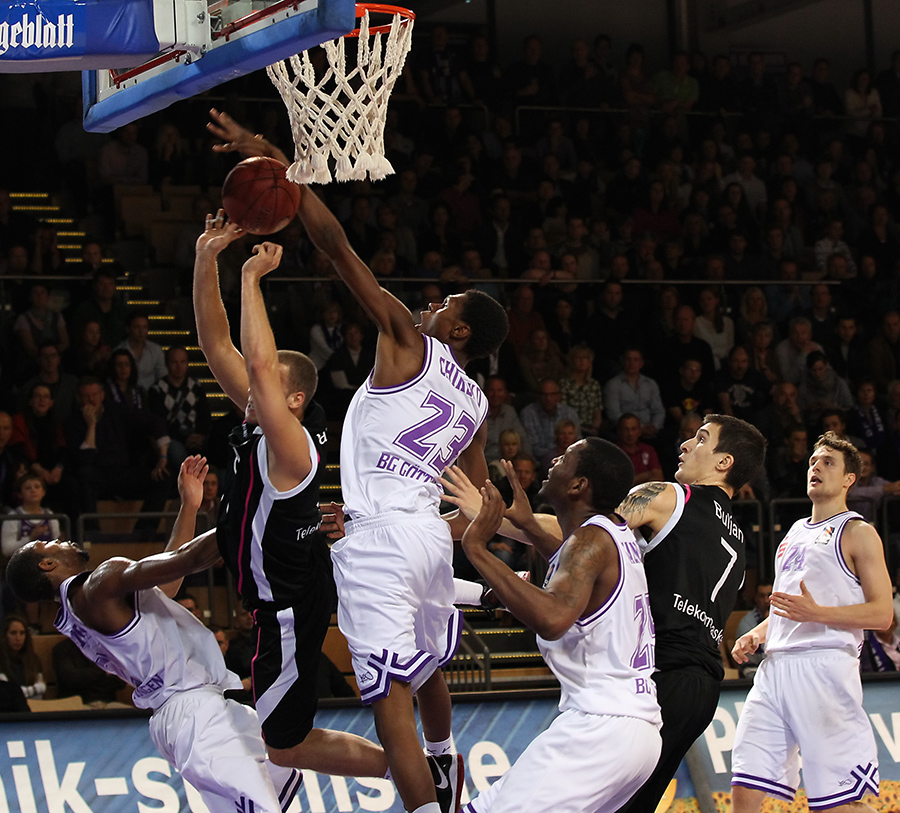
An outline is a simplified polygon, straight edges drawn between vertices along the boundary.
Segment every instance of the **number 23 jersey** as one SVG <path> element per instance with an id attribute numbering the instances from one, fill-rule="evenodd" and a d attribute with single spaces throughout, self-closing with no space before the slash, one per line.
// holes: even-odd
<path id="1" fill-rule="evenodd" d="M 429 336 L 424 336 L 424 356 L 422 368 L 414 378 L 397 386 L 382 388 L 373 386 L 371 375 L 355 394 L 345 418 L 341 446 L 341 474 L 345 511 L 353 519 L 398 511 L 414 513 L 425 511 L 437 513 L 442 491 L 436 480 L 469 444 L 488 413 L 485 394 L 459 365 L 449 346 Z"/>

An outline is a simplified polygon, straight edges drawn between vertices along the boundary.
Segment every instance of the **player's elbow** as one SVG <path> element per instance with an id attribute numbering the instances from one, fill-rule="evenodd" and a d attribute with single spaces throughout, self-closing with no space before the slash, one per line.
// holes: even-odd
<path id="1" fill-rule="evenodd" d="M 871 629 L 880 631 L 884 631 L 890 629 L 894 620 L 894 614 L 893 603 L 891 602 L 885 608 L 880 608 L 874 621 L 875 621 Z"/>
<path id="2" fill-rule="evenodd" d="M 554 616 L 546 618 L 538 625 L 536 625 L 535 631 L 544 639 L 550 641 L 560 640 L 571 627 L 573 622 L 567 617 L 560 615 L 554 615 Z"/>

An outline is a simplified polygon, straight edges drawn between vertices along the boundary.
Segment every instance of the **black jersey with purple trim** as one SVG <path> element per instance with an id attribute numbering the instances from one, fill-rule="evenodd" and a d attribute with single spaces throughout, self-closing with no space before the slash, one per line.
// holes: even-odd
<path id="1" fill-rule="evenodd" d="M 656 665 L 659 670 L 677 669 L 693 665 L 701 666 L 720 681 L 724 676 L 719 647 L 727 620 L 734 607 L 737 594 L 744 577 L 745 565 L 745 544 L 743 532 L 733 517 L 731 498 L 718 486 L 672 484 L 676 493 L 676 507 L 666 525 L 648 542 L 644 543 L 644 565 L 647 577 L 651 608 L 656 630 Z"/>
<path id="2" fill-rule="evenodd" d="M 233 483 L 221 506 L 217 528 L 217 539 L 220 552 L 235 579 L 238 590 L 247 609 L 285 609 L 334 595 L 333 575 L 327 540 L 320 530 L 319 487 L 320 473 L 324 466 L 321 450 L 326 441 L 324 424 L 304 419 L 304 428 L 310 444 L 312 468 L 308 476 L 292 489 L 279 493 L 268 479 L 265 437 L 259 428 L 243 424 L 232 431 L 231 441 L 235 454 Z"/>

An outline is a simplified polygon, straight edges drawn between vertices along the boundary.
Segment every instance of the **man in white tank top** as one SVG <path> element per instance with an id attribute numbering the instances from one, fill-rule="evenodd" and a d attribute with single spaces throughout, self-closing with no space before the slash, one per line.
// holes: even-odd
<path id="1" fill-rule="evenodd" d="M 214 634 L 187 610 L 173 600 L 185 576 L 211 567 L 219 558 L 213 530 L 191 540 L 207 468 L 205 457 L 191 456 L 183 462 L 178 482 L 182 503 L 166 552 L 136 561 L 116 556 L 88 572 L 88 554 L 72 543 L 34 541 L 20 549 L 8 563 L 7 578 L 14 593 L 24 601 L 56 598 L 62 604 L 55 624 L 89 659 L 133 685 L 135 706 L 154 710 L 150 723 L 151 740 L 163 756 L 200 794 L 211 813 L 233 813 L 237 810 L 277 813 L 287 809 L 301 783 L 301 774 L 295 769 L 277 767 L 267 760 L 256 711 L 224 697 L 225 690 L 242 688 L 239 677 L 228 671 Z"/>
<path id="2" fill-rule="evenodd" d="M 769 617 L 737 641 L 731 653 L 739 664 L 765 642 L 766 656 L 759 669 L 738 724 L 732 758 L 734 813 L 757 813 L 766 795 L 792 802 L 799 783 L 799 753 L 803 758 L 803 777 L 810 810 L 872 811 L 861 799 L 868 794 L 878 795 L 877 751 L 871 725 L 863 709 L 858 660 L 864 629 L 887 629 L 893 619 L 892 592 L 880 535 L 858 514 L 847 510 L 847 493 L 859 477 L 862 462 L 856 447 L 829 431 L 817 441 L 810 459 L 807 492 L 813 504 L 811 518 L 795 522 L 776 551 L 776 572 Z"/>
<path id="3" fill-rule="evenodd" d="M 439 667 L 453 657 L 459 639 L 460 615 L 453 607 L 452 538 L 439 513 L 441 490 L 437 481 L 444 467 L 457 459 L 474 481 L 483 483 L 489 474 L 484 456 L 486 397 L 464 371 L 469 361 L 492 354 L 507 336 L 508 320 L 503 307 L 477 289 L 452 296 L 422 312 L 417 323 L 407 307 L 383 287 L 353 250 L 338 221 L 311 189 L 304 187 L 298 213 L 312 242 L 326 255 L 379 330 L 375 366 L 367 382 L 356 392 L 345 420 L 341 453 L 342 487 L 348 519 L 345 537 L 331 548 L 339 599 L 338 622 L 348 642 L 363 701 L 373 706 L 377 731 L 402 802 L 410 813 L 454 813 L 458 809 L 462 772 L 461 759 L 453 753 L 450 695 Z M 412 694 L 416 694 L 428 757 L 423 753 L 416 728 Z"/>
<path id="4" fill-rule="evenodd" d="M 486 548 L 504 519 L 504 500 L 489 480 L 481 490 L 482 508 L 461 539 L 465 553 L 509 611 L 537 633 L 539 649 L 561 684 L 560 716 L 528 746 L 512 768 L 464 809 L 468 813 L 514 813 L 551 810 L 557 813 L 591 813 L 618 810 L 652 773 L 660 753 L 662 722 L 653 679 L 655 640 L 645 573 L 635 536 L 615 510 L 628 493 L 633 480 L 633 467 L 626 454 L 612 443 L 592 437 L 575 443 L 556 459 L 539 493 L 554 507 L 564 539 L 532 529 L 527 538 L 549 562 L 550 569 L 543 589 L 524 581 Z M 514 489 L 522 492 L 508 461 L 504 461 Z"/>

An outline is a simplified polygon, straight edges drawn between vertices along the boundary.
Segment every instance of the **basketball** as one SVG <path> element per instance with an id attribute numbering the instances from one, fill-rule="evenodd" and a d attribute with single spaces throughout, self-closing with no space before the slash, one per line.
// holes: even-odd
<path id="1" fill-rule="evenodd" d="M 300 201 L 301 190 L 299 185 L 286 179 L 286 166 L 272 157 L 257 156 L 243 160 L 234 167 L 225 179 L 222 191 L 222 204 L 229 219 L 251 234 L 267 235 L 279 231 L 287 225 L 296 214 Z"/>

